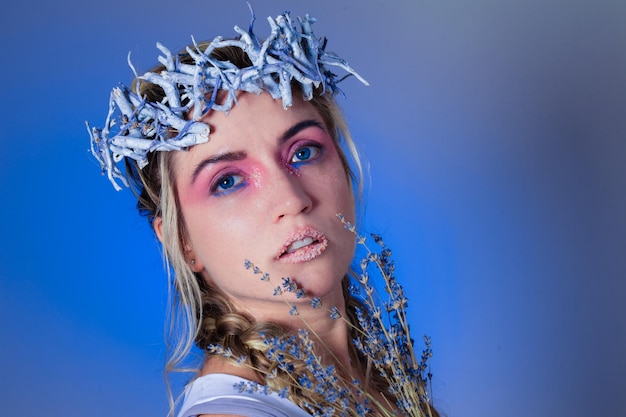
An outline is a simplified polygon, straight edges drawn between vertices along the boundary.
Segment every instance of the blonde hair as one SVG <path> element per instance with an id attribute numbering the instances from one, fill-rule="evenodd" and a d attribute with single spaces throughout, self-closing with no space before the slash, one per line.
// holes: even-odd
<path id="1" fill-rule="evenodd" d="M 267 347 L 261 336 L 272 337 L 284 334 L 285 330 L 272 323 L 260 323 L 236 311 L 231 302 L 215 288 L 205 281 L 201 274 L 191 271 L 185 256 L 186 229 L 180 209 L 172 166 L 172 152 L 155 152 L 148 155 L 148 165 L 140 169 L 135 161 L 126 159 L 126 171 L 133 191 L 138 199 L 137 206 L 140 213 L 148 218 L 152 225 L 157 218 L 161 223 L 161 238 L 165 265 L 169 280 L 169 325 L 166 330 L 168 355 L 165 369 L 172 415 L 175 407 L 169 383 L 171 372 L 192 372 L 198 369 L 188 367 L 186 361 L 195 344 L 204 351 L 209 345 L 220 345 L 231 350 L 235 357 L 247 357 L 246 361 L 255 369 L 268 370 L 272 367 L 265 354 Z M 331 94 L 318 89 L 309 102 L 319 113 L 333 139 L 342 161 L 348 179 L 358 202 L 362 193 L 362 167 L 357 149 L 352 139 L 343 113 Z M 277 389 L 288 388 L 290 398 L 299 405 L 321 403 L 322 397 L 314 393 L 304 393 L 290 384 L 286 377 L 267 379 L 259 373 L 260 380 L 266 381 L 271 388 Z M 251 65 L 246 54 L 239 48 L 226 47 L 213 50 L 212 56 L 221 60 L 228 60 L 240 67 Z M 135 86 L 148 101 L 159 102 L 165 96 L 161 87 L 143 80 L 134 80 Z M 348 291 L 349 279 L 347 275 L 344 279 L 344 295 L 349 312 L 359 303 Z M 348 341 L 353 359 L 365 369 L 370 367 L 349 341 L 357 334 L 352 334 Z M 387 387 L 380 377 L 364 373 L 377 389 Z M 178 56 L 181 63 L 194 62 L 184 50 Z M 356 330 L 359 324 L 353 313 L 348 313 L 348 319 Z M 299 85 L 293 85 L 294 93 L 301 92 Z M 151 71 L 156 72 L 163 70 L 164 66 L 158 66 Z M 305 365 L 295 363 L 297 369 Z M 206 42 L 199 45 L 203 48 L 207 46 Z"/>

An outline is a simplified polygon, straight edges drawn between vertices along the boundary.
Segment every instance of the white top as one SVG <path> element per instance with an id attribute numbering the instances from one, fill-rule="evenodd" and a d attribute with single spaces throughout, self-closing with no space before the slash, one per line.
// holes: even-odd
<path id="1" fill-rule="evenodd" d="M 234 385 L 241 382 L 248 383 L 252 381 L 228 374 L 209 374 L 200 377 L 193 381 L 186 387 L 183 403 L 177 417 L 195 417 L 201 414 L 231 414 L 249 417 L 311 417 L 311 415 L 300 408 L 296 404 L 285 398 L 281 398 L 278 394 L 273 392 L 268 394 L 258 393 L 240 392 Z"/>

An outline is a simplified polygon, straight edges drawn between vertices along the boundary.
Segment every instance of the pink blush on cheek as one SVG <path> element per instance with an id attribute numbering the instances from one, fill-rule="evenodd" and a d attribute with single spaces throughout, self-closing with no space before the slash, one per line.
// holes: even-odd
<path id="1" fill-rule="evenodd" d="M 183 207 L 196 204 L 206 199 L 209 192 L 207 187 L 202 184 L 199 181 L 191 187 L 178 187 L 178 195 L 181 206 Z"/>

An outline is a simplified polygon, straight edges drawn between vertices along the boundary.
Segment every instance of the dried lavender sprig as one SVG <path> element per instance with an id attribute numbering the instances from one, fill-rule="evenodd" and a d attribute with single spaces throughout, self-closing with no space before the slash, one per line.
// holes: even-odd
<path id="1" fill-rule="evenodd" d="M 336 375 L 335 366 L 323 364 L 320 358 L 315 353 L 313 342 L 309 336 L 309 331 L 315 335 L 317 341 L 331 356 L 337 364 L 344 366 L 310 325 L 305 318 L 301 316 L 301 320 L 308 330 L 300 328 L 297 341 L 292 334 L 284 338 L 265 338 L 268 349 L 267 354 L 268 358 L 278 364 L 279 368 L 291 374 L 294 370 L 285 356 L 294 356 L 303 361 L 307 364 L 307 370 L 312 373 L 315 379 L 291 379 L 294 385 L 301 389 L 308 390 L 312 389 L 318 393 L 324 393 L 326 399 L 332 406 L 330 410 L 320 412 L 319 408 L 309 403 L 302 406 L 316 415 L 345 415 L 368 416 L 372 410 L 371 405 L 375 405 L 380 411 L 385 409 L 367 393 L 359 389 L 354 392 L 345 388 L 348 383 Z M 283 295 L 289 292 L 296 294 L 296 298 L 304 298 L 308 297 L 293 278 L 282 277 L 280 286 L 275 287 L 274 295 Z M 249 260 L 244 260 L 244 268 L 251 270 L 256 275 L 261 275 L 261 279 L 271 284 L 272 280 L 270 276 Z M 330 317 L 335 320 L 342 319 L 351 327 L 350 322 L 342 316 L 338 308 L 333 306 L 327 310 Z M 322 308 L 322 301 L 317 297 L 312 297 L 308 303 L 314 308 Z M 290 309 L 290 315 L 299 315 L 297 308 L 290 300 L 283 299 Z M 358 387 L 361 383 L 357 380 L 352 380 L 350 384 Z M 350 372 L 346 367 L 343 372 Z"/>
<path id="2" fill-rule="evenodd" d="M 355 345 L 363 354 L 372 359 L 374 365 L 390 385 L 390 392 L 396 396 L 398 407 L 409 415 L 423 415 L 420 405 L 429 408 L 429 399 L 425 389 L 426 379 L 430 380 L 431 374 L 423 375 L 428 360 L 432 355 L 429 338 L 425 338 L 426 348 L 419 363 L 415 356 L 405 309 L 408 302 L 400 285 L 395 278 L 395 267 L 391 258 L 391 252 L 379 235 L 372 235 L 373 240 L 381 247 L 379 254 L 372 252 L 367 245 L 365 237 L 359 235 L 354 226 L 340 214 L 338 216 L 346 229 L 355 235 L 357 243 L 365 248 L 367 253 L 360 265 L 362 270 L 358 282 L 361 286 L 352 285 L 351 289 L 355 295 L 361 298 L 367 310 L 367 314 L 358 308 L 356 314 L 362 328 L 361 337 L 355 340 Z M 387 321 L 383 320 L 380 308 L 374 297 L 374 290 L 369 281 L 368 266 L 373 263 L 384 279 L 386 292 L 390 300 L 384 303 Z M 385 369 L 391 369 L 390 375 Z"/>
<path id="3" fill-rule="evenodd" d="M 375 253 L 369 250 L 365 261 L 361 263 L 362 271 L 360 281 L 367 296 L 363 297 L 368 313 L 364 314 L 357 308 L 357 316 L 362 329 L 356 329 L 362 333 L 363 339 L 355 339 L 355 345 L 365 356 L 370 358 L 372 362 L 389 384 L 389 392 L 397 398 L 396 405 L 405 415 L 424 416 L 423 407 L 429 407 L 429 400 L 425 390 L 425 379 L 421 376 L 430 355 L 424 355 L 430 351 L 430 345 L 425 349 L 420 366 L 415 367 L 414 353 L 404 310 L 407 303 L 401 288 L 393 276 L 394 269 L 390 251 L 379 236 L 373 236 L 374 240 L 382 247 L 380 253 Z M 369 283 L 367 268 L 370 263 L 375 263 L 386 283 L 386 291 L 393 301 L 385 303 L 384 313 L 395 316 L 386 326 L 382 318 L 383 312 L 374 299 L 374 288 Z M 356 242 L 367 247 L 366 239 L 356 233 L 356 228 L 339 215 L 344 223 L 344 227 L 356 235 Z M 297 283 L 289 278 L 283 278 L 281 288 L 289 292 L 298 292 Z M 377 410 L 384 415 L 395 415 L 395 407 L 387 407 L 374 401 Z M 248 260 L 244 266 L 265 277 L 265 273 Z M 372 410 L 363 404 L 357 410 Z M 329 310 L 332 315 L 339 312 L 334 307 Z M 347 324 L 353 327 L 351 323 L 344 318 Z M 297 385 L 306 381 L 297 381 Z M 393 310 L 400 309 L 399 313 Z M 303 317 L 303 322 L 307 324 Z"/>

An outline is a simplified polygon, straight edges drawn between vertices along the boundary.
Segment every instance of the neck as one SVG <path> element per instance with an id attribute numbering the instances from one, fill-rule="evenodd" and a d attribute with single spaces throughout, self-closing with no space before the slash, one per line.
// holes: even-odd
<path id="1" fill-rule="evenodd" d="M 349 351 L 349 326 L 345 312 L 345 301 L 342 294 L 331 299 L 325 297 L 320 307 L 314 308 L 308 299 L 293 300 L 289 303 L 281 302 L 270 305 L 266 302 L 256 305 L 248 303 L 245 309 L 240 309 L 259 322 L 273 322 L 290 331 L 296 332 L 301 329 L 306 330 L 315 346 L 315 354 L 320 356 L 326 363 L 335 363 L 338 369 L 351 373 L 351 359 Z M 331 318 L 331 312 L 335 309 L 339 315 Z M 294 314 L 294 306 L 298 314 Z"/>

